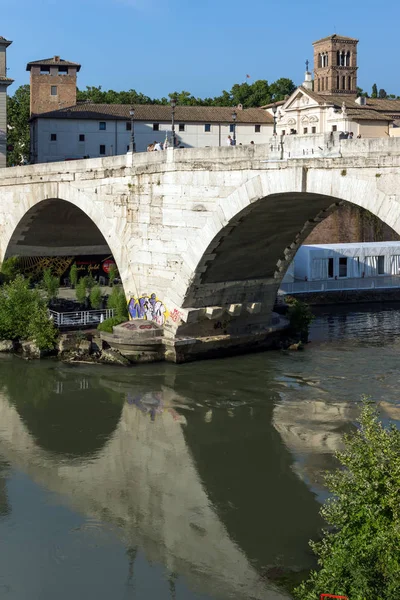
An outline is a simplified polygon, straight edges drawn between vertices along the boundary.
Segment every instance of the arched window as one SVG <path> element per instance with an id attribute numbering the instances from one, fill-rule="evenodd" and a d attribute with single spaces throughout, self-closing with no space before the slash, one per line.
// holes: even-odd
<path id="1" fill-rule="evenodd" d="M 322 87 L 321 91 L 324 91 L 324 84 L 325 78 L 323 77 L 321 81 L 322 85 Z"/>
<path id="2" fill-rule="evenodd" d="M 320 80 L 319 77 L 317 81 L 318 83 L 318 92 L 321 91 L 320 88 Z"/>
<path id="3" fill-rule="evenodd" d="M 318 55 L 318 67 L 321 68 L 322 66 L 322 56 L 320 52 Z"/>
<path id="4" fill-rule="evenodd" d="M 350 51 L 348 51 L 346 57 L 347 58 L 346 63 L 347 66 L 350 66 L 350 58 L 351 56 Z"/>
<path id="5" fill-rule="evenodd" d="M 326 86 L 326 90 L 330 89 L 329 88 L 328 81 L 328 77 L 326 77 L 325 86 Z"/>
<path id="6" fill-rule="evenodd" d="M 351 76 L 348 76 L 348 90 L 351 90 L 352 89 L 352 85 Z"/>
<path id="7" fill-rule="evenodd" d="M 336 57 L 337 63 L 336 62 L 337 66 L 340 66 L 340 51 L 337 51 Z"/>
<path id="8" fill-rule="evenodd" d="M 342 89 L 345 90 L 346 88 L 346 80 L 345 76 L 342 76 Z"/>
<path id="9" fill-rule="evenodd" d="M 340 88 L 340 78 L 338 74 L 337 79 L 337 81 L 336 86 L 339 91 Z"/>

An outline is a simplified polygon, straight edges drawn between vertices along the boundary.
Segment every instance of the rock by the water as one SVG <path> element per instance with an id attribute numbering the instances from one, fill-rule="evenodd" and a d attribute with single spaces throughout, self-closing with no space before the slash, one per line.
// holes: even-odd
<path id="1" fill-rule="evenodd" d="M 43 353 L 40 349 L 36 344 L 35 342 L 31 341 L 22 341 L 21 343 L 21 347 L 22 353 L 25 358 L 32 359 L 38 359 L 42 357 Z"/>
<path id="2" fill-rule="evenodd" d="M 103 350 L 99 359 L 99 362 L 107 364 L 126 366 L 129 366 L 130 364 L 129 360 L 123 356 L 117 351 L 110 348 Z"/>
<path id="3" fill-rule="evenodd" d="M 11 340 L 0 340 L 0 352 L 13 352 L 14 350 L 14 342 Z"/>
<path id="4" fill-rule="evenodd" d="M 297 342 L 299 343 L 294 343 L 289 346 L 287 350 L 296 351 L 303 349 L 303 345 L 301 341 Z"/>
<path id="5" fill-rule="evenodd" d="M 79 344 L 79 353 L 82 354 L 89 355 L 91 352 L 92 348 L 92 344 L 90 340 L 84 339 L 86 340 L 81 340 Z"/>

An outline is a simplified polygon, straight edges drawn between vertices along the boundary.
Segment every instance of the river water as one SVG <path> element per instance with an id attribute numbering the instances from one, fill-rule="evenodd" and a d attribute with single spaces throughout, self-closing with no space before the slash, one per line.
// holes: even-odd
<path id="1" fill-rule="evenodd" d="M 277 586 L 282 576 L 308 570 L 315 564 L 307 540 L 317 537 L 322 523 L 317 511 L 326 495 L 321 472 L 335 466 L 333 452 L 341 446 L 341 435 L 354 426 L 362 394 L 369 394 L 380 403 L 383 418 L 400 420 L 399 390 L 400 308 L 369 306 L 361 311 L 349 307 L 320 314 L 312 326 L 311 341 L 304 352 L 272 352 L 178 366 L 162 364 L 136 367 L 129 370 L 96 366 L 67 366 L 55 361 L 27 362 L 9 356 L 0 358 L 0 598 L 16 600 L 125 599 L 189 600 L 289 598 L 283 588 Z"/>

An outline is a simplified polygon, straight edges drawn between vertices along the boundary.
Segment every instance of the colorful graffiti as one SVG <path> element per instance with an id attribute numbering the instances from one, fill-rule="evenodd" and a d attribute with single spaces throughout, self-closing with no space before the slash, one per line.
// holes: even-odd
<path id="1" fill-rule="evenodd" d="M 128 307 L 129 314 L 131 319 L 144 319 L 149 321 L 153 321 L 159 325 L 163 325 L 168 317 L 169 313 L 162 301 L 158 299 L 154 292 L 150 296 L 145 294 L 138 298 L 132 297 L 129 302 Z"/>

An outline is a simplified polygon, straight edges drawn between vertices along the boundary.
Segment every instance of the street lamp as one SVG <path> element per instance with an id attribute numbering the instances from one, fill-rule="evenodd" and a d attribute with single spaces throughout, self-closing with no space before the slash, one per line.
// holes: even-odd
<path id="1" fill-rule="evenodd" d="M 176 144 L 175 131 L 175 110 L 177 102 L 175 97 L 172 97 L 170 101 L 172 116 L 171 114 L 172 128 L 171 126 L 172 132 L 172 146 L 174 149 Z"/>
<path id="2" fill-rule="evenodd" d="M 273 135 L 276 136 L 276 125 L 277 119 L 276 115 L 277 111 L 277 107 L 275 103 L 274 104 L 272 108 L 273 116 Z"/>
<path id="3" fill-rule="evenodd" d="M 236 143 L 236 124 L 237 114 L 235 110 L 232 112 L 233 128 L 233 144 L 235 147 Z"/>
<path id="4" fill-rule="evenodd" d="M 130 117 L 131 127 L 130 146 L 130 148 L 129 148 L 132 153 L 136 151 L 134 133 L 134 117 L 135 111 L 133 106 L 131 106 L 129 111 Z"/>

